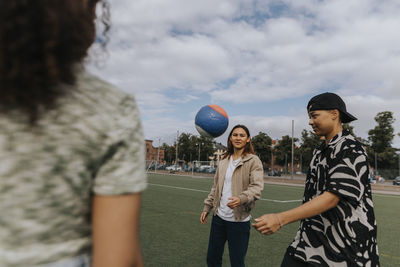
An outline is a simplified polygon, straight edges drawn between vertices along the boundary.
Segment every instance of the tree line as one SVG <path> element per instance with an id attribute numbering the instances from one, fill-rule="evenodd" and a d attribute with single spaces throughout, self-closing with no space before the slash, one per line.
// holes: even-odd
<path id="1" fill-rule="evenodd" d="M 348 124 L 343 124 L 343 128 L 347 130 L 365 145 L 368 157 L 369 164 L 373 168 L 377 167 L 378 173 L 386 178 L 393 178 L 399 174 L 400 161 L 398 153 L 400 149 L 392 147 L 392 142 L 395 135 L 393 125 L 395 119 L 392 112 L 388 111 L 384 111 L 379 113 L 375 116 L 376 126 L 368 131 L 368 139 L 366 140 L 356 136 L 352 126 Z M 164 159 L 169 163 L 175 162 L 177 156 L 180 161 L 190 162 L 195 160 L 208 161 L 217 149 L 223 149 L 225 144 L 223 145 L 214 141 L 213 139 L 202 136 L 198 136 L 188 133 L 181 133 L 173 145 L 163 144 L 161 148 L 164 149 Z M 288 135 L 283 136 L 277 141 L 273 142 L 273 139 L 264 132 L 260 132 L 251 138 L 256 153 L 267 168 L 271 166 L 271 160 L 273 157 L 274 165 L 286 166 L 291 162 L 292 152 L 292 138 Z M 294 138 L 294 163 L 300 165 L 302 172 L 306 172 L 312 158 L 313 150 L 323 142 L 316 134 L 309 130 L 303 129 L 300 138 Z"/>
<path id="2" fill-rule="evenodd" d="M 176 156 L 180 161 L 191 162 L 196 160 L 203 161 L 209 161 L 209 157 L 212 156 L 217 148 L 223 148 L 223 145 L 214 141 L 212 138 L 208 138 L 203 136 L 198 136 L 188 133 L 181 133 L 178 138 L 173 145 L 169 145 L 165 143 L 162 144 L 161 148 L 164 149 L 164 158 L 168 164 L 176 161 Z"/>

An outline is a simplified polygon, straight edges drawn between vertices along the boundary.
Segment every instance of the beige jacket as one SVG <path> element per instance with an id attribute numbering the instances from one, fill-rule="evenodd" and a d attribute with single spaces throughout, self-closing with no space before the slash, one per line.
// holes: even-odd
<path id="1" fill-rule="evenodd" d="M 234 170 L 232 177 L 232 196 L 240 197 L 241 203 L 238 207 L 234 208 L 234 216 L 236 221 L 241 221 L 249 216 L 251 210 L 254 206 L 257 199 L 260 199 L 264 184 L 263 175 L 263 168 L 260 160 L 256 155 L 248 154 L 243 157 Z M 214 178 L 214 183 L 208 196 L 204 201 L 204 206 L 203 211 L 208 213 L 213 207 L 215 216 L 219 206 L 227 168 L 229 164 L 229 158 L 226 158 L 220 161 Z"/>

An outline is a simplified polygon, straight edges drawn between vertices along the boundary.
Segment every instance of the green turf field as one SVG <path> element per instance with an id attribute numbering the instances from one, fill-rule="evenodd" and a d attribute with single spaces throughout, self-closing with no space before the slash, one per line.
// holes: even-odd
<path id="1" fill-rule="evenodd" d="M 149 174 L 149 185 L 143 196 L 141 220 L 141 243 L 145 265 L 149 267 L 158 266 L 184 267 L 199 266 L 206 266 L 205 262 L 210 226 L 210 220 L 206 225 L 202 225 L 199 220 L 203 205 L 203 201 L 212 186 L 212 178 L 196 178 L 177 176 Z M 378 242 L 381 262 L 381 266 L 385 267 L 400 266 L 400 196 L 376 194 L 374 196 L 375 210 L 378 226 Z M 298 223 L 293 223 L 286 226 L 272 236 L 262 236 L 252 228 L 246 262 L 246 266 L 252 267 L 264 266 L 279 267 L 284 253 L 297 231 Z M 303 187 L 265 184 L 262 200 L 257 201 L 256 207 L 252 212 L 253 219 L 265 213 L 278 212 L 297 206 L 301 202 L 276 202 L 271 200 L 288 201 L 302 199 Z M 226 248 L 223 260 L 223 266 L 229 266 L 229 254 Z"/>

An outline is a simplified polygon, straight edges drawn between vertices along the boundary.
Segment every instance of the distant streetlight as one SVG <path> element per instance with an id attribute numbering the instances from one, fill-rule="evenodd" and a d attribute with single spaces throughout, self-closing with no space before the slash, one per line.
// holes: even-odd
<path id="1" fill-rule="evenodd" d="M 286 175 L 288 172 L 288 165 L 287 158 L 287 154 L 285 154 L 285 169 Z"/>
<path id="2" fill-rule="evenodd" d="M 303 169 L 302 158 L 302 153 L 300 150 L 300 170 L 302 174 L 303 170 L 302 167 Z"/>
<path id="3" fill-rule="evenodd" d="M 155 167 L 155 172 L 157 172 L 157 170 L 159 162 L 160 147 L 161 138 L 159 138 L 158 146 L 157 153 L 157 161 Z"/>
<path id="4" fill-rule="evenodd" d="M 291 179 L 293 179 L 294 171 L 294 120 L 292 120 L 292 134 L 291 151 Z"/>
<path id="5" fill-rule="evenodd" d="M 273 169 L 273 148 L 274 148 L 273 144 L 271 144 L 271 172 Z"/>
<path id="6" fill-rule="evenodd" d="M 201 142 L 198 143 L 199 148 L 198 157 L 198 162 L 200 163 L 201 148 L 202 147 L 200 146 L 205 144 Z"/>
<path id="7" fill-rule="evenodd" d="M 177 166 L 178 162 L 178 153 L 179 137 L 179 131 L 177 131 L 176 146 L 176 151 L 175 162 L 175 166 Z M 175 168 L 176 170 L 176 167 Z"/>
<path id="8" fill-rule="evenodd" d="M 398 163 L 399 175 L 400 177 L 400 150 L 397 155 L 398 155 Z"/>
<path id="9" fill-rule="evenodd" d="M 273 171 L 274 167 L 274 163 L 273 158 L 274 154 L 273 154 L 275 146 L 273 142 L 275 140 L 271 140 L 271 171 Z"/>

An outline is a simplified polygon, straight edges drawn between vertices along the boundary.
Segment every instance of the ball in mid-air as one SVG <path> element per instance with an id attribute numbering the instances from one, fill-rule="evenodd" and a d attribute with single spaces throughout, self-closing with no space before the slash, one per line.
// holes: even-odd
<path id="1" fill-rule="evenodd" d="M 201 135 L 214 138 L 219 136 L 223 134 L 226 130 L 229 122 L 227 113 L 224 109 L 217 105 L 206 105 L 201 108 L 196 115 L 195 120 L 195 125 L 197 130 Z"/>

